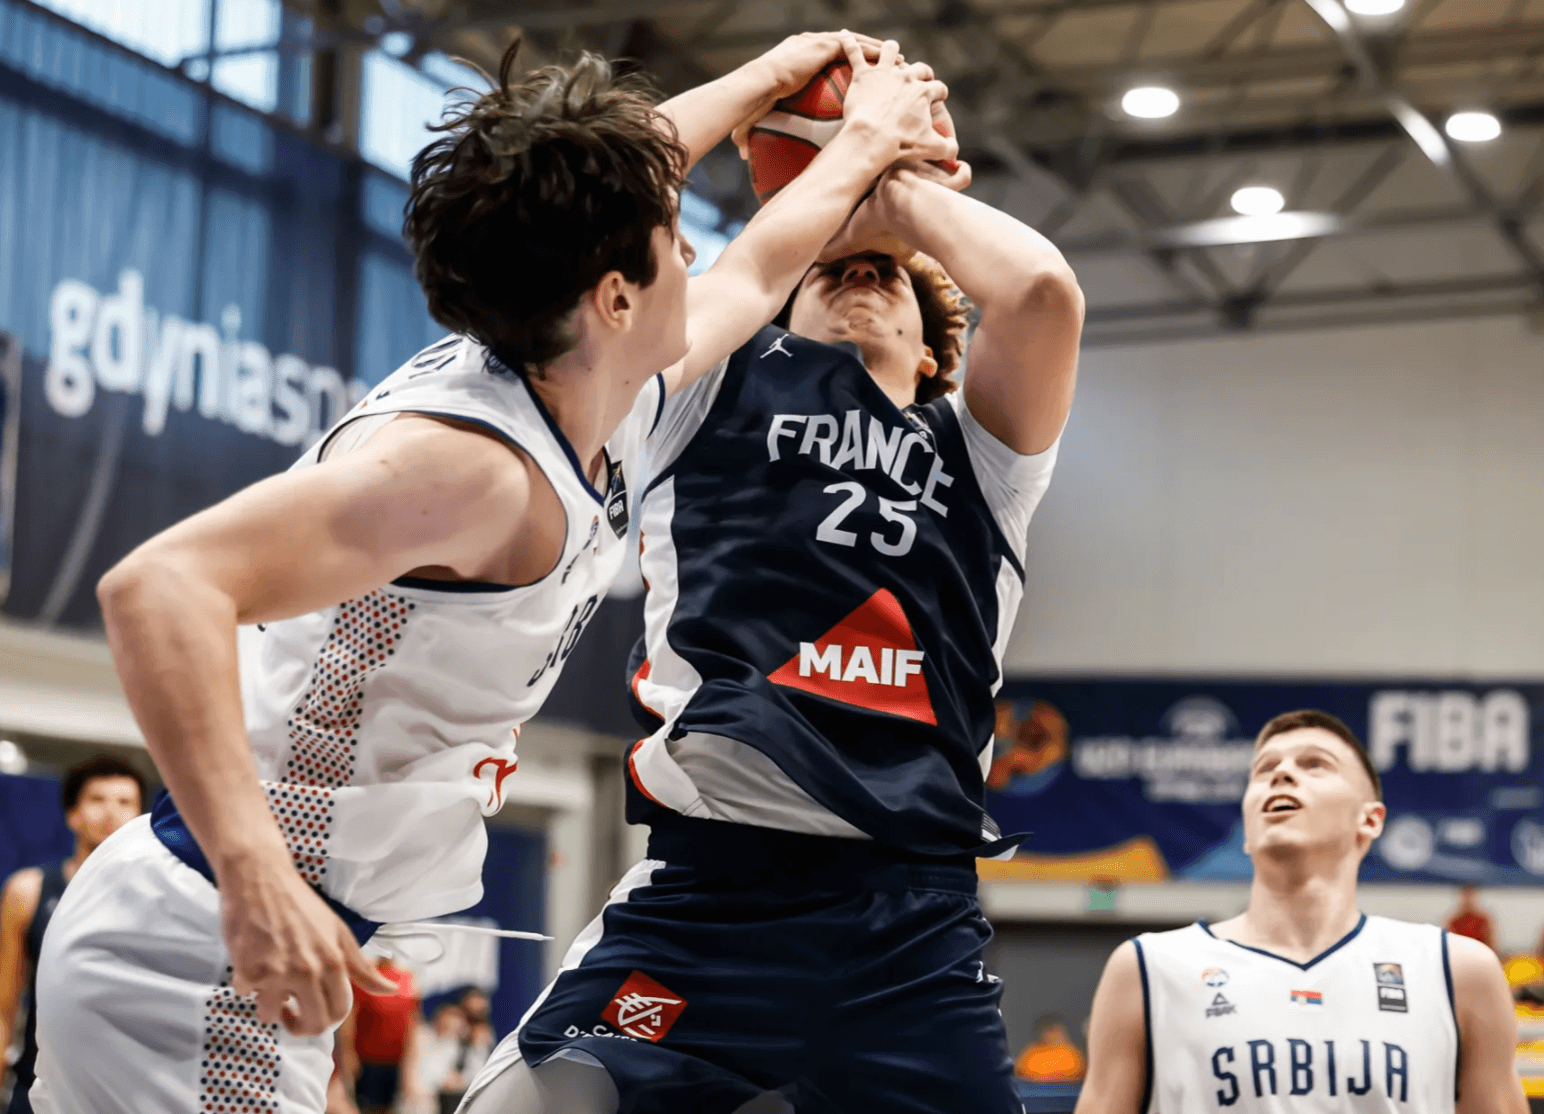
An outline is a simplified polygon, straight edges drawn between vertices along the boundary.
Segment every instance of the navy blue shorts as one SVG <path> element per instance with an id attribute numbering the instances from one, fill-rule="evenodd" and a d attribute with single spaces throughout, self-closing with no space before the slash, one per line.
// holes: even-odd
<path id="1" fill-rule="evenodd" d="M 992 932 L 977 906 L 974 860 L 909 861 L 865 841 L 810 836 L 679 817 L 653 827 L 648 861 L 634 868 L 571 952 L 548 994 L 517 1033 L 522 1058 L 535 1066 L 564 1047 L 585 1051 L 605 1064 L 621 1095 L 620 1114 L 727 1114 L 764 1091 L 782 1091 L 802 1114 L 881 1110 L 892 1114 L 1020 1114 L 999 1004 L 1001 984 L 983 970 L 982 951 Z"/>

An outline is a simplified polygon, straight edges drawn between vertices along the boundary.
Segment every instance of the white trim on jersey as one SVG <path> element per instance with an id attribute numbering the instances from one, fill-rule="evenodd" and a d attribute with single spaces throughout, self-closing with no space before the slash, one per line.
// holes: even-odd
<path id="1" fill-rule="evenodd" d="M 945 397 L 957 414 L 977 482 L 998 524 L 1021 566 L 1025 563 L 1028 528 L 1033 515 L 1049 486 L 1059 453 L 1060 437 L 1044 452 L 1033 455 L 1019 454 L 986 430 L 969 410 L 962 390 Z"/>

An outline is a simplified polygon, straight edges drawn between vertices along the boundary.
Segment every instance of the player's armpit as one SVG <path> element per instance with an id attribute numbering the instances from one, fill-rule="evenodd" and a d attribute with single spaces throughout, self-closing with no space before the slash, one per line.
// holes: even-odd
<path id="1" fill-rule="evenodd" d="M 1147 1080 L 1146 1007 L 1136 944 L 1128 940 L 1111 955 L 1095 993 L 1090 1020 L 1088 1070 L 1076 1109 L 1077 1114 L 1139 1114 Z"/>
<path id="2" fill-rule="evenodd" d="M 1447 939 L 1460 1041 L 1457 1114 L 1527 1114 L 1528 1106 L 1516 1069 L 1517 1028 L 1513 1001 L 1499 960 L 1490 948 L 1466 937 L 1448 934 Z"/>

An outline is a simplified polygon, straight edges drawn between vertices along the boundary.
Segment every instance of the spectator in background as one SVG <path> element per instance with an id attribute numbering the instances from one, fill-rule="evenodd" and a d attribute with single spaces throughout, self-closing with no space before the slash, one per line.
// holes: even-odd
<path id="1" fill-rule="evenodd" d="M 388 995 L 373 994 L 353 983 L 353 1008 L 338 1033 L 340 1069 L 345 1081 L 351 1083 L 359 1114 L 387 1114 L 401 1101 L 404 1108 L 419 1109 L 424 1097 L 420 1087 L 419 1038 L 422 1025 L 421 1000 L 412 970 L 398 966 L 386 955 L 375 959 L 376 971 L 396 985 L 396 991 Z"/>
<path id="2" fill-rule="evenodd" d="M 480 1070 L 491 1054 L 497 1038 L 491 1023 L 491 1003 L 485 992 L 473 986 L 463 993 L 460 1004 L 468 1023 L 463 1072 L 469 1082 Z"/>
<path id="3" fill-rule="evenodd" d="M 35 967 L 44 932 L 64 889 L 86 858 L 108 837 L 143 810 L 146 787 L 142 774 L 126 761 L 110 755 L 97 755 L 69 769 L 61 783 L 61 802 L 67 825 L 75 837 L 75 848 L 70 858 L 15 871 L 0 890 L 0 1066 L 11 1044 L 23 983 L 28 987 L 28 1009 L 21 1052 L 15 1066 L 9 1114 L 31 1114 L 28 1092 L 32 1084 L 37 1050 L 34 1013 Z"/>
<path id="4" fill-rule="evenodd" d="M 1444 926 L 1448 932 L 1474 939 L 1495 950 L 1494 925 L 1491 916 L 1477 904 L 1478 888 L 1473 886 L 1465 886 L 1460 889 L 1460 905 Z"/>
<path id="5" fill-rule="evenodd" d="M 437 1096 L 439 1114 L 453 1114 L 466 1088 L 469 1077 L 464 1070 L 468 1024 L 464 1011 L 455 1003 L 444 1003 L 435 1011 L 432 1022 L 420 1033 L 420 1087 L 425 1095 Z"/>
<path id="6" fill-rule="evenodd" d="M 1037 1040 L 1022 1051 L 1015 1063 L 1015 1075 L 1029 1081 L 1047 1083 L 1051 1082 L 1064 1083 L 1082 1081 L 1086 1071 L 1086 1061 L 1083 1054 L 1071 1040 L 1065 1023 L 1058 1015 L 1045 1015 L 1036 1025 Z"/>

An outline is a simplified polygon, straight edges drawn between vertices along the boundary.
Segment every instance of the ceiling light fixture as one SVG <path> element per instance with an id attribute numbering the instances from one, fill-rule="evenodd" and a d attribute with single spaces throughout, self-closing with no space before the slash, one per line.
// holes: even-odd
<path id="1" fill-rule="evenodd" d="M 1130 116 L 1142 119 L 1159 119 L 1171 116 L 1177 111 L 1180 103 L 1178 95 L 1170 89 L 1159 86 L 1145 86 L 1131 89 L 1123 97 L 1121 103 L 1122 109 Z"/>
<path id="2" fill-rule="evenodd" d="M 1254 217 L 1271 216 L 1281 212 L 1285 205 L 1285 199 L 1281 192 L 1272 187 L 1264 186 L 1243 187 L 1234 192 L 1231 199 L 1232 208 L 1240 215 Z"/>
<path id="3" fill-rule="evenodd" d="M 1403 9 L 1406 0 L 1345 0 L 1345 5 L 1349 11 L 1356 15 L 1367 16 L 1384 16 L 1393 14 Z"/>
<path id="4" fill-rule="evenodd" d="M 1488 142 L 1497 138 L 1501 132 L 1501 122 L 1491 113 L 1482 111 L 1465 111 L 1452 114 L 1446 122 L 1445 129 L 1448 135 L 1455 140 L 1468 143 Z"/>

